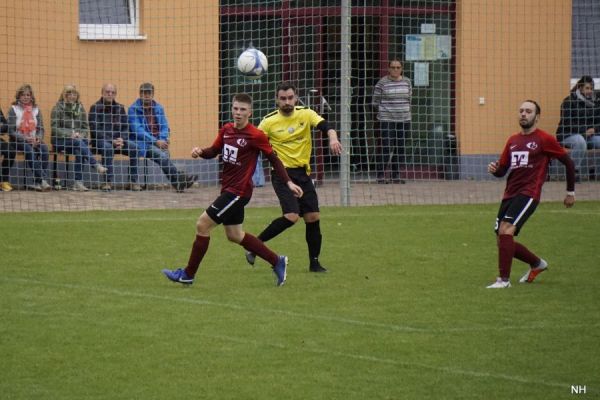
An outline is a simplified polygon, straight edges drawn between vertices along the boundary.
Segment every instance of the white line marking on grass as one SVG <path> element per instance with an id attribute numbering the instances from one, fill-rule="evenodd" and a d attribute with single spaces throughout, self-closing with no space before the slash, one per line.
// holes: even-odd
<path id="1" fill-rule="evenodd" d="M 24 283 L 91 291 L 126 297 L 132 297 L 162 300 L 220 307 L 238 310 L 279 313 L 285 315 L 310 319 L 316 319 L 372 327 L 384 328 L 398 331 L 428 333 L 441 333 L 454 330 L 461 331 L 472 331 L 489 330 L 480 328 L 470 329 L 453 328 L 447 329 L 426 329 L 361 321 L 350 319 L 322 316 L 270 309 L 261 309 L 233 304 L 228 304 L 196 299 L 179 298 L 96 287 L 40 281 L 28 279 L 0 278 L 4 281 Z M 252 344 L 258 346 L 265 346 L 292 351 L 308 352 L 315 354 L 323 354 L 365 361 L 401 366 L 409 368 L 418 368 L 450 374 L 481 378 L 500 379 L 525 384 L 545 385 L 549 387 L 568 388 L 570 384 L 558 382 L 530 379 L 525 377 L 468 370 L 450 367 L 441 367 L 415 362 L 410 362 L 358 354 L 303 347 L 293 347 L 271 342 L 262 342 L 236 337 L 221 335 L 208 335 L 197 332 L 201 336 L 245 344 Z M 504 327 L 510 329 L 538 329 L 543 325 L 537 325 L 532 327 Z M 76 314 L 60 313 L 66 316 L 80 318 L 81 316 Z M 600 326 L 600 324 L 586 325 L 584 327 Z M 561 327 L 564 328 L 573 328 L 573 325 Z M 560 328 L 556 325 L 551 326 L 555 328 Z M 499 328 L 488 328 L 495 330 Z"/>
<path id="2" fill-rule="evenodd" d="M 400 366 L 410 368 L 418 368 L 455 375 L 461 375 L 470 377 L 500 379 L 525 384 L 541 385 L 550 387 L 563 388 L 569 388 L 570 384 L 558 382 L 531 379 L 525 377 L 468 370 L 450 367 L 441 367 L 415 362 L 402 361 L 386 358 L 381 358 L 372 356 L 319 349 L 303 347 L 292 347 L 270 342 L 260 342 L 256 340 L 245 339 L 241 338 L 222 335 L 210 335 L 199 333 L 200 336 L 214 339 L 230 341 L 241 344 L 250 344 L 255 346 L 270 347 L 291 351 L 306 352 L 316 354 L 321 354 L 364 361 Z"/>
<path id="3" fill-rule="evenodd" d="M 164 296 L 146 293 L 126 291 L 116 289 L 51 282 L 27 279 L 1 277 L 0 280 L 28 284 L 34 284 L 95 292 L 128 297 L 143 298 L 208 306 L 263 313 L 270 313 L 283 315 L 296 318 L 317 320 L 340 323 L 370 328 L 384 329 L 397 332 L 434 334 L 493 331 L 506 330 L 528 330 L 551 329 L 558 330 L 590 328 L 600 328 L 600 323 L 590 324 L 574 324 L 562 325 L 553 323 L 548 325 L 544 324 L 519 325 L 498 327 L 494 326 L 457 327 L 449 328 L 421 328 L 403 325 L 364 321 L 354 319 L 312 314 L 276 309 L 269 309 L 229 303 L 223 303 L 207 300 Z"/>
<path id="4" fill-rule="evenodd" d="M 195 334 L 207 338 L 260 347 L 271 347 L 286 351 L 302 352 L 332 356 L 382 364 L 394 365 L 409 368 L 417 368 L 449 374 L 478 378 L 482 378 L 499 379 L 524 384 L 541 385 L 550 387 L 565 388 L 571 387 L 569 383 L 551 382 L 510 375 L 468 370 L 450 367 L 443 367 L 414 362 L 403 361 L 366 355 L 334 351 L 325 350 L 321 348 L 295 347 L 273 342 L 263 342 L 252 339 L 247 339 L 239 337 L 223 335 L 213 335 L 196 332 Z M 189 299 L 174 299 L 166 297 L 149 295 L 144 295 L 114 290 L 102 290 L 107 293 L 128 296 L 146 297 L 158 299 L 177 300 L 191 300 Z M 113 325 L 104 321 L 82 319 L 82 315 L 78 314 L 60 313 L 56 313 L 55 316 L 65 316 L 75 318 L 87 322 L 106 326 Z M 89 289 L 96 290 L 93 288 L 81 287 L 77 285 L 56 285 L 80 289 Z M 208 302 L 200 302 L 203 304 L 215 305 L 214 303 Z M 201 303 L 198 301 L 185 301 L 193 303 Z M 238 309 L 242 309 L 245 307 L 231 307 Z M 42 313 L 46 315 L 52 315 L 52 313 Z"/>

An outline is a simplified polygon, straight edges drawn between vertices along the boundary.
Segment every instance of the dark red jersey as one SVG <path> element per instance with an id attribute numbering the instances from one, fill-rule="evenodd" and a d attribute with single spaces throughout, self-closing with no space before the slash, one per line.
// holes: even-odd
<path id="1" fill-rule="evenodd" d="M 511 198 L 519 194 L 531 197 L 539 202 L 542 188 L 545 181 L 549 164 L 552 158 L 558 158 L 567 154 L 566 150 L 559 144 L 555 137 L 537 128 L 532 134 L 525 135 L 520 132 L 512 135 L 508 140 L 501 155 L 499 162 L 499 169 L 504 170 L 510 168 L 503 199 Z"/>
<path id="2" fill-rule="evenodd" d="M 230 192 L 243 197 L 251 197 L 253 189 L 252 180 L 252 176 L 255 170 L 259 153 L 262 152 L 266 155 L 270 155 L 273 151 L 266 135 L 260 130 L 251 124 L 246 125 L 243 129 L 236 129 L 232 122 L 226 124 L 221 128 L 217 137 L 211 147 L 220 151 L 222 155 L 223 168 L 222 175 L 222 191 Z"/>

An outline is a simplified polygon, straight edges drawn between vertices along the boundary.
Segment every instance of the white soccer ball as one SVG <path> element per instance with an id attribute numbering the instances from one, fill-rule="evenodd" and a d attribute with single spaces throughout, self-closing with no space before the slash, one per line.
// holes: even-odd
<path id="1" fill-rule="evenodd" d="M 267 71 L 268 67 L 268 62 L 267 58 L 264 53 L 257 49 L 253 48 L 249 48 L 242 53 L 239 57 L 237 63 L 238 70 L 245 76 L 251 79 L 257 79 L 261 77 Z"/>

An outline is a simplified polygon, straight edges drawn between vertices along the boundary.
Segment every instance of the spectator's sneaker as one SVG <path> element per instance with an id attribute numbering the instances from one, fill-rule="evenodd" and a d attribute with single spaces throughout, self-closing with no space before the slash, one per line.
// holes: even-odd
<path id="1" fill-rule="evenodd" d="M 72 186 L 71 188 L 73 191 L 86 192 L 90 190 L 80 181 L 75 181 Z"/>
<path id="2" fill-rule="evenodd" d="M 41 189 L 41 191 L 45 192 L 50 191 L 52 190 L 52 186 L 45 180 L 42 180 L 39 185 Z"/>
<path id="3" fill-rule="evenodd" d="M 249 251 L 248 250 L 245 254 L 246 260 L 251 266 L 254 266 L 256 258 L 256 255 L 253 253 Z"/>
<path id="4" fill-rule="evenodd" d="M 511 286 L 510 281 L 503 281 L 499 276 L 496 281 L 492 284 L 487 286 L 486 288 L 490 289 L 505 288 L 510 288 Z"/>
<path id="5" fill-rule="evenodd" d="M 41 192 L 42 190 L 40 184 L 36 183 L 34 184 L 30 184 L 26 186 L 27 190 L 29 190 Z"/>
<path id="6" fill-rule="evenodd" d="M 103 183 L 100 187 L 101 192 L 102 191 L 109 192 L 112 190 L 112 186 L 109 182 L 105 182 L 107 183 Z"/>
<path id="7" fill-rule="evenodd" d="M 96 170 L 99 174 L 105 174 L 107 172 L 107 168 L 100 164 L 96 164 L 95 166 Z"/>
<path id="8" fill-rule="evenodd" d="M 315 265 L 310 265 L 309 270 L 311 272 L 319 273 L 323 273 L 327 272 L 327 269 L 322 266 L 323 265 L 317 264 L 313 264 Z"/>
<path id="9" fill-rule="evenodd" d="M 541 259 L 538 265 L 538 266 L 529 269 L 529 271 L 522 276 L 519 281 L 521 283 L 532 283 L 538 275 L 546 270 L 547 270 L 548 264 L 545 260 Z"/>
<path id="10" fill-rule="evenodd" d="M 176 183 L 172 184 L 172 185 L 176 190 L 176 191 L 180 193 L 185 191 L 185 189 L 190 188 L 195 182 L 198 178 L 198 176 L 196 175 L 185 175 L 181 174 L 178 178 Z"/>
<path id="11" fill-rule="evenodd" d="M 132 183 L 127 187 L 132 191 L 142 191 L 142 186 L 136 183 Z"/>
<path id="12" fill-rule="evenodd" d="M 285 283 L 287 274 L 288 257 L 286 256 L 279 256 L 279 259 L 277 263 L 273 268 L 273 271 L 277 279 L 276 285 L 281 286 Z"/>
<path id="13" fill-rule="evenodd" d="M 175 270 L 163 269 L 162 272 L 169 280 L 186 285 L 190 285 L 194 283 L 194 278 L 187 277 L 188 276 L 183 268 L 180 268 Z"/>
<path id="14" fill-rule="evenodd" d="M 0 183 L 0 190 L 5 192 L 9 192 L 13 190 L 13 188 L 9 181 L 8 183 L 8 181 Z"/>

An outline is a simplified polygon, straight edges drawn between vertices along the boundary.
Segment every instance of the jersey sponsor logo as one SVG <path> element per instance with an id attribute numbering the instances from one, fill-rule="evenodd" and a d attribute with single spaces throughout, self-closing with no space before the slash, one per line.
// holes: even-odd
<path id="1" fill-rule="evenodd" d="M 233 164 L 236 164 L 237 160 L 238 152 L 238 148 L 235 147 L 227 144 L 225 144 L 223 148 L 223 161 L 226 162 Z"/>
<path id="2" fill-rule="evenodd" d="M 237 139 L 237 144 L 241 147 L 245 147 L 248 143 L 245 139 L 241 138 Z"/>
<path id="3" fill-rule="evenodd" d="M 515 169 L 518 168 L 527 167 L 528 163 L 529 152 L 525 151 L 516 151 L 511 153 L 511 168 Z"/>
<path id="4" fill-rule="evenodd" d="M 538 148 L 538 144 L 535 142 L 530 142 L 526 144 L 526 147 L 532 150 L 534 150 Z"/>
<path id="5" fill-rule="evenodd" d="M 294 127 L 288 127 L 287 132 L 288 130 L 289 135 L 290 134 L 294 133 L 295 130 Z"/>

